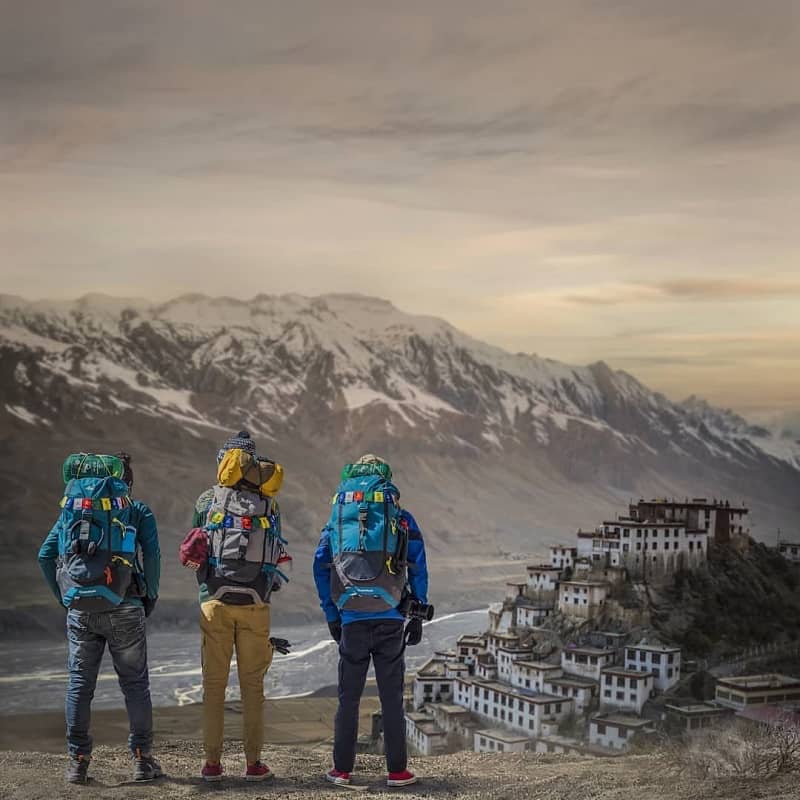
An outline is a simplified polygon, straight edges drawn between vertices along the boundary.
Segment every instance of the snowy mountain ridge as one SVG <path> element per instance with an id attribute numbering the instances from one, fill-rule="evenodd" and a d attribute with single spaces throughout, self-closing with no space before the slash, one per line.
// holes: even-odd
<path id="1" fill-rule="evenodd" d="M 14 366 L 15 395 L 4 409 L 28 424 L 46 425 L 58 411 L 41 391 L 26 393 L 25 388 L 64 384 L 83 396 L 86 416 L 107 408 L 169 417 L 188 426 L 223 428 L 245 424 L 266 437 L 295 416 L 309 417 L 312 405 L 319 424 L 330 414 L 352 425 L 359 416 L 380 414 L 385 432 L 396 435 L 410 428 L 422 428 L 465 448 L 502 448 L 511 442 L 550 445 L 554 431 L 566 432 L 571 426 L 587 427 L 614 437 L 623 449 L 668 450 L 697 459 L 702 453 L 750 465 L 765 457 L 800 468 L 800 444 L 697 399 L 675 404 L 627 374 L 600 363 L 578 368 L 533 355 L 512 354 L 469 337 L 443 320 L 404 313 L 387 301 L 359 295 L 260 295 L 247 301 L 190 294 L 162 303 L 90 295 L 71 302 L 31 301 L 0 295 L 0 346 L 23 355 Z M 228 396 L 228 406 L 208 399 Z"/>

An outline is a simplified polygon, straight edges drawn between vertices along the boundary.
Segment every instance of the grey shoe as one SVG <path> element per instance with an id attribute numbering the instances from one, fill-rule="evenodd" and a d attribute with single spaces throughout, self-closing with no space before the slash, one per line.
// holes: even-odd
<path id="1" fill-rule="evenodd" d="M 67 782 L 75 784 L 87 784 L 89 781 L 88 774 L 88 769 L 90 758 L 82 755 L 71 756 L 69 762 L 66 773 L 66 778 Z"/>
<path id="2" fill-rule="evenodd" d="M 143 754 L 141 750 L 137 748 L 134 757 L 134 767 L 133 780 L 139 782 L 151 781 L 163 775 L 163 771 L 159 763 L 153 758 L 151 754 Z"/>

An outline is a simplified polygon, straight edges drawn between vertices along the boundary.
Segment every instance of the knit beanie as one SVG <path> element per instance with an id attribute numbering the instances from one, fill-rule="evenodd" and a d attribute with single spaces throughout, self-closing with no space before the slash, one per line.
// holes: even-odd
<path id="1" fill-rule="evenodd" d="M 256 453 L 256 446 L 248 431 L 242 430 L 235 436 L 230 437 L 225 441 L 220 449 L 217 457 L 219 462 L 224 456 L 225 452 L 234 449 L 240 449 L 255 457 Z"/>

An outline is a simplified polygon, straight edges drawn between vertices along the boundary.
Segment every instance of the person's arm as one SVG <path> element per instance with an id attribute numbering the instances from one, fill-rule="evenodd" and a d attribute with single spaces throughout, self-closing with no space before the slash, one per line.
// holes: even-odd
<path id="1" fill-rule="evenodd" d="M 192 519 L 191 528 L 202 528 L 206 523 L 206 514 L 213 498 L 213 490 L 207 490 L 198 497 L 194 507 Z"/>
<path id="2" fill-rule="evenodd" d="M 408 580 L 412 595 L 422 603 L 428 604 L 428 574 L 425 547 L 422 533 L 413 516 L 409 512 L 403 511 L 403 519 L 408 523 Z"/>
<path id="3" fill-rule="evenodd" d="M 60 604 L 62 603 L 62 596 L 56 578 L 58 550 L 58 544 L 61 527 L 60 517 L 50 531 L 42 544 L 38 554 L 38 560 L 41 570 L 48 585 L 54 595 Z"/>
<path id="4" fill-rule="evenodd" d="M 331 567 L 332 557 L 330 547 L 328 530 L 326 528 L 322 530 L 320 541 L 314 557 L 313 568 L 313 574 L 321 606 L 328 623 L 337 623 L 340 619 L 340 613 L 332 599 L 331 592 Z"/>
<path id="5" fill-rule="evenodd" d="M 156 599 L 159 595 L 161 555 L 156 520 L 154 515 L 150 508 L 143 503 L 136 501 L 135 505 L 138 512 L 137 527 L 137 540 L 142 552 L 143 569 L 147 592 L 147 597 L 152 600 Z"/>

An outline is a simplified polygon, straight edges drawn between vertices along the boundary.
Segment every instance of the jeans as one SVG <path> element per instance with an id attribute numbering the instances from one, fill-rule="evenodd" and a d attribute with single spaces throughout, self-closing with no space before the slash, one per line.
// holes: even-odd
<path id="1" fill-rule="evenodd" d="M 210 763 L 220 763 L 223 746 L 225 696 L 233 651 L 236 652 L 243 716 L 243 741 L 246 760 L 249 766 L 260 760 L 263 744 L 263 727 L 264 677 L 272 661 L 273 651 L 270 641 L 270 605 L 229 605 L 216 600 L 209 600 L 201 604 L 200 622 L 202 634 L 203 710 L 204 745 L 206 760 Z"/>
<path id="2" fill-rule="evenodd" d="M 407 766 L 404 701 L 404 626 L 402 620 L 362 620 L 343 625 L 339 650 L 339 681 L 338 690 L 339 704 L 335 720 L 335 734 L 333 760 L 335 769 L 344 772 L 353 772 L 358 734 L 359 706 L 371 659 L 374 665 L 383 718 L 385 754 L 389 772 L 402 772 Z"/>
<path id="3" fill-rule="evenodd" d="M 68 660 L 69 679 L 65 707 L 68 749 L 71 756 L 83 755 L 89 757 L 92 751 L 92 738 L 89 733 L 92 701 L 103 654 L 107 643 L 125 700 L 130 725 L 129 746 L 132 753 L 139 749 L 148 754 L 152 746 L 152 707 L 149 688 L 144 610 L 138 605 L 124 604 L 112 610 L 94 613 L 69 609 L 67 616 Z"/>

